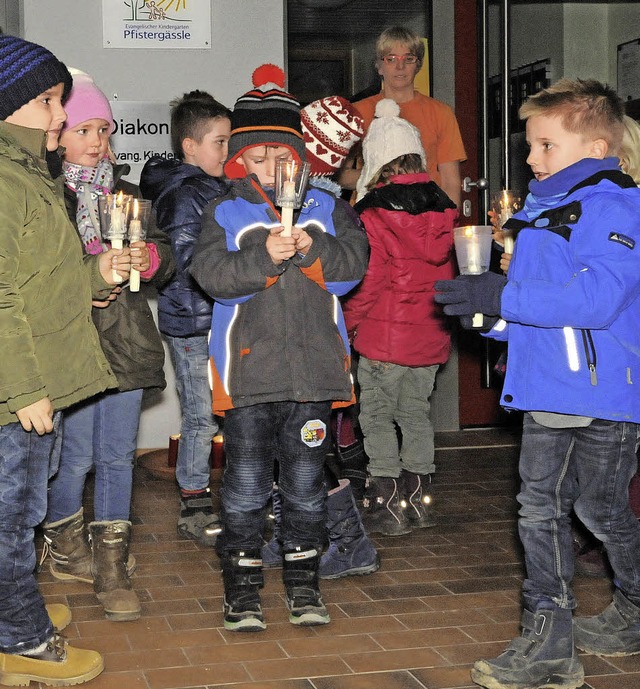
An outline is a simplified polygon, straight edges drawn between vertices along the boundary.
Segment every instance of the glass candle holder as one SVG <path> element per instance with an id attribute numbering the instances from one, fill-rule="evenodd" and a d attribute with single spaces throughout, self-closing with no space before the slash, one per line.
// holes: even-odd
<path id="1" fill-rule="evenodd" d="M 310 163 L 293 160 L 277 160 L 275 174 L 275 187 L 276 205 L 282 209 L 281 217 L 284 228 L 282 236 L 291 236 L 293 210 L 301 206 L 305 195 L 310 169 Z"/>
<path id="2" fill-rule="evenodd" d="M 505 222 L 516 212 L 522 208 L 522 199 L 517 193 L 511 190 L 503 190 L 493 194 L 491 198 L 491 210 L 493 211 L 494 223 L 497 231 L 503 231 L 503 237 L 504 251 L 512 255 L 514 246 L 514 237 L 512 231 L 508 229 L 502 229 Z"/>
<path id="3" fill-rule="evenodd" d="M 477 226 L 473 225 L 454 228 L 454 244 L 460 275 L 478 275 L 488 271 L 490 263 L 492 242 L 493 226 Z M 473 315 L 472 323 L 473 327 L 482 327 L 484 319 L 480 312 Z"/>
<path id="4" fill-rule="evenodd" d="M 132 196 L 121 193 L 115 194 L 108 194 L 98 197 L 98 202 L 101 234 L 103 239 L 110 242 L 112 247 L 118 249 L 122 249 L 127 235 L 127 233 Z M 122 282 L 122 277 L 114 270 L 112 273 L 112 279 L 116 282 Z"/>
<path id="5" fill-rule="evenodd" d="M 151 201 L 134 198 L 131 205 L 131 217 L 129 222 L 128 235 L 129 242 L 144 241 L 146 237 L 151 214 Z M 132 267 L 130 274 L 129 283 L 129 290 L 136 293 L 140 288 L 140 271 Z"/>

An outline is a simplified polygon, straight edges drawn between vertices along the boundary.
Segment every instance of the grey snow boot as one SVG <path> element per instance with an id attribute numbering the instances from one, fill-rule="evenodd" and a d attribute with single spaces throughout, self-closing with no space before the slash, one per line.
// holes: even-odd
<path id="1" fill-rule="evenodd" d="M 302 546 L 290 551 L 285 551 L 283 565 L 283 578 L 286 595 L 286 604 L 289 611 L 289 620 L 293 625 L 304 626 L 314 626 L 330 623 L 330 617 L 320 595 L 318 571 L 320 559 L 318 551 L 313 547 L 306 547 Z"/>
<path id="2" fill-rule="evenodd" d="M 271 516 L 273 520 L 272 534 L 270 540 L 263 545 L 262 550 L 262 559 L 263 567 L 268 569 L 273 568 L 282 568 L 283 552 L 281 541 L 282 505 L 282 499 L 277 484 L 274 484 L 271 497 L 272 505 Z"/>
<path id="3" fill-rule="evenodd" d="M 364 530 L 351 488 L 349 480 L 342 479 L 339 486 L 328 493 L 327 502 L 327 524 L 329 535 L 329 547 L 321 557 L 319 569 L 319 577 L 325 579 L 334 579 L 346 576 L 371 574 L 380 567 L 380 559 L 376 549 Z"/>
<path id="4" fill-rule="evenodd" d="M 408 534 L 412 531 L 407 515 L 406 503 L 401 500 L 399 488 L 399 479 L 388 477 L 371 477 L 364 502 L 363 517 L 364 527 L 368 533 L 380 533 L 384 535 L 393 536 Z"/>
<path id="5" fill-rule="evenodd" d="M 92 554 L 83 517 L 83 508 L 70 516 L 54 522 L 44 523 L 43 530 L 45 547 L 41 561 L 42 563 L 49 553 L 51 557 L 50 570 L 53 577 L 59 580 L 75 580 L 90 583 L 94 582 L 91 570 Z"/>
<path id="6" fill-rule="evenodd" d="M 206 547 L 213 547 L 221 530 L 221 524 L 218 516 L 214 511 L 210 487 L 192 496 L 181 496 L 180 503 L 180 513 L 177 523 L 178 534 L 182 537 L 194 540 Z"/>
<path id="7" fill-rule="evenodd" d="M 223 608 L 224 618 L 224 628 L 230 631 L 247 632 L 256 632 L 266 629 L 261 606 L 259 590 L 264 584 L 261 556 L 259 550 L 225 552 L 221 557 L 224 592 Z"/>
<path id="8" fill-rule="evenodd" d="M 512 641 L 505 651 L 496 658 L 489 660 L 480 660 L 475 663 L 471 671 L 471 679 L 477 684 L 488 689 L 576 689 L 584 684 L 584 670 L 573 643 L 572 622 L 572 610 L 555 608 L 553 609 L 538 609 L 535 613 L 525 610 L 522 619 L 522 635 Z"/>
<path id="9" fill-rule="evenodd" d="M 93 522 L 89 524 L 92 552 L 92 567 L 94 591 L 102 604 L 106 618 L 115 621 L 126 621 L 138 619 L 141 614 L 141 607 L 136 594 L 132 587 L 126 564 L 128 560 L 131 534 L 131 522 L 123 520 Z"/>
<path id="10" fill-rule="evenodd" d="M 412 527 L 417 528 L 424 528 L 434 526 L 436 522 L 433 517 L 432 508 L 431 479 L 431 474 L 422 475 L 407 471 L 403 469 L 400 478 L 403 488 L 403 496 L 407 506 L 407 517 Z"/>
<path id="11" fill-rule="evenodd" d="M 577 616 L 574 620 L 574 634 L 576 646 L 581 650 L 593 654 L 605 656 L 626 656 L 640 653 L 640 608 L 632 603 L 620 590 L 615 590 L 612 603 L 599 615 L 587 618 Z"/>

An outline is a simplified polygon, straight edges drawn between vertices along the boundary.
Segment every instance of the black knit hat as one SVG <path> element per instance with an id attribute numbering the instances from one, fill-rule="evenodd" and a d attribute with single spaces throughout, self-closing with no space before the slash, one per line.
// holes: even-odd
<path id="1" fill-rule="evenodd" d="M 237 162 L 238 157 L 249 148 L 260 145 L 283 146 L 292 151 L 295 159 L 305 160 L 305 146 L 302 132 L 300 114 L 300 104 L 292 95 L 284 91 L 285 73 L 276 65 L 266 64 L 257 68 L 252 75 L 252 81 L 255 88 L 241 96 L 236 102 L 231 118 L 231 135 L 228 147 L 228 158 L 223 170 L 229 178 L 245 177 L 246 169 Z"/>
<path id="2" fill-rule="evenodd" d="M 69 94 L 72 84 L 72 79 L 66 67 L 46 48 L 17 37 L 8 35 L 0 35 L 0 120 L 4 120 L 30 101 L 59 83 L 64 83 L 63 102 Z"/>

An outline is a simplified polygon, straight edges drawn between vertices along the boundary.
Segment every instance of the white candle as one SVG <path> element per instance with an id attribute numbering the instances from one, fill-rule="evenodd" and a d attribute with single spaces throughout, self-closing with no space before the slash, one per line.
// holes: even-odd
<path id="1" fill-rule="evenodd" d="M 282 199 L 283 203 L 294 203 L 296 195 L 295 192 L 295 182 L 292 180 L 287 180 L 283 183 L 282 194 Z"/>
<path id="2" fill-rule="evenodd" d="M 112 248 L 117 249 L 123 249 L 123 242 L 122 238 L 112 238 L 111 243 Z M 115 283 L 119 283 L 124 280 L 114 268 L 112 271 L 112 279 Z"/>
<path id="3" fill-rule="evenodd" d="M 469 274 L 478 274 L 482 272 L 480 262 L 480 247 L 478 237 L 474 234 L 470 234 L 467 243 L 467 270 Z"/>

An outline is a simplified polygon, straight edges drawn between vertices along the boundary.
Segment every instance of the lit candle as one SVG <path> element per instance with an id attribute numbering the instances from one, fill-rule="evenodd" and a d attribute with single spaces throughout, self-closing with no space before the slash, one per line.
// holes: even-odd
<path id="1" fill-rule="evenodd" d="M 129 241 L 131 242 L 140 241 L 142 237 L 142 226 L 141 221 L 139 218 L 139 208 L 138 199 L 134 199 L 133 210 L 133 217 L 129 225 Z M 131 292 L 138 292 L 140 289 L 140 271 L 132 267 L 130 271 L 129 280 L 129 288 Z"/>
<path id="2" fill-rule="evenodd" d="M 123 206 L 124 194 L 121 190 L 115 200 L 115 206 L 111 207 L 110 220 L 110 235 L 112 248 L 117 249 L 122 249 L 125 231 L 125 218 Z M 112 272 L 112 278 L 114 282 L 119 283 L 124 280 L 115 269 Z"/>
<path id="3" fill-rule="evenodd" d="M 480 261 L 480 249 L 478 237 L 477 237 L 472 228 L 468 228 L 465 232 L 467 239 L 467 270 L 468 274 L 478 274 L 482 272 Z"/>

